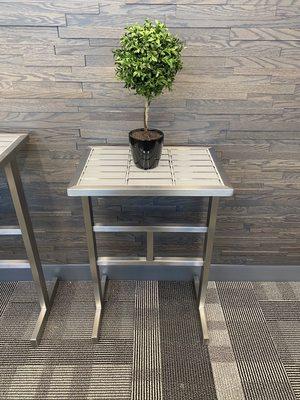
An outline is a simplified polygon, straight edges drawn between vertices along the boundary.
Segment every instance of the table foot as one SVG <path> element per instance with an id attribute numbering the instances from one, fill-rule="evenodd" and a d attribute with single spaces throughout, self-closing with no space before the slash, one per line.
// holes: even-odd
<path id="1" fill-rule="evenodd" d="M 207 322 L 205 308 L 201 306 L 200 305 L 199 309 L 200 325 L 201 323 L 202 336 L 203 344 L 208 344 L 209 340 L 209 336 L 208 331 Z"/>
<path id="2" fill-rule="evenodd" d="M 208 344 L 209 340 L 209 337 L 207 323 L 205 308 L 205 304 L 200 304 L 199 307 L 199 315 L 203 341 L 204 344 Z M 200 279 L 198 275 L 194 275 L 194 285 L 196 296 L 197 302 L 199 302 Z"/>
<path id="3" fill-rule="evenodd" d="M 101 280 L 101 287 L 102 301 L 106 300 L 105 299 L 105 293 L 107 281 L 107 275 L 102 275 Z"/>
<path id="4" fill-rule="evenodd" d="M 96 308 L 96 310 L 94 320 L 92 335 L 92 341 L 93 343 L 97 343 L 99 339 L 100 325 L 101 318 L 102 314 L 102 308 Z"/>
<path id="5" fill-rule="evenodd" d="M 103 302 L 105 297 L 105 293 L 107 280 L 107 276 L 106 275 L 102 275 L 101 280 L 101 301 L 100 305 L 96 307 L 95 315 L 94 319 L 92 335 L 92 343 L 97 343 L 99 339 L 100 326 L 102 314 L 102 309 L 103 311 L 102 304 Z"/>
<path id="6" fill-rule="evenodd" d="M 199 289 L 200 279 L 198 275 L 194 275 L 194 286 L 196 297 L 196 299 L 198 299 L 199 293 Z"/>
<path id="7" fill-rule="evenodd" d="M 57 278 L 56 278 L 53 283 L 51 288 L 49 292 L 49 303 L 48 307 L 42 307 L 37 321 L 33 332 L 30 340 L 31 344 L 33 347 L 37 347 L 39 344 L 41 340 L 50 312 L 58 286 L 59 282 Z"/>

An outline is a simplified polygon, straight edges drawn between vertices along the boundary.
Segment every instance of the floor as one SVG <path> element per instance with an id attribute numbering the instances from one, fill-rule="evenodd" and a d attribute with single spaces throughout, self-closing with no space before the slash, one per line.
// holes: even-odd
<path id="1" fill-rule="evenodd" d="M 91 286 L 89 282 L 61 282 L 42 343 L 38 349 L 33 349 L 28 342 L 38 313 L 33 284 L 28 282 L 0 283 L 0 399 L 58 399 L 199 400 L 276 400 L 300 399 L 300 283 L 250 282 L 211 282 L 209 286 L 207 308 L 210 336 L 209 346 L 202 345 L 195 300 L 192 285 L 186 282 L 160 282 L 110 281 L 107 292 L 99 344 L 93 345 L 90 340 L 94 309 Z"/>

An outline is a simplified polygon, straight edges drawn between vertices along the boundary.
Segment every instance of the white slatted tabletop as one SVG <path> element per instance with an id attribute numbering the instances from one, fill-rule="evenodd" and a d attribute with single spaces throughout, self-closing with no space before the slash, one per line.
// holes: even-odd
<path id="1" fill-rule="evenodd" d="M 13 153 L 13 152 L 19 148 L 27 138 L 28 135 L 24 134 L 0 134 L 0 165 L 4 164 Z"/>
<path id="2" fill-rule="evenodd" d="M 186 196 L 231 196 L 233 192 L 232 188 L 226 184 L 217 167 L 211 149 L 206 147 L 164 147 L 160 162 L 157 168 L 150 170 L 141 170 L 135 166 L 129 146 L 98 146 L 90 148 L 88 155 L 82 160 L 68 189 L 68 196 Z"/>

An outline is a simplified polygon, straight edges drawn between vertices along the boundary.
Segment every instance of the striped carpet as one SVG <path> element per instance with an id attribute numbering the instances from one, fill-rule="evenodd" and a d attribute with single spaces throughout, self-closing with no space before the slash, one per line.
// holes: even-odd
<path id="1" fill-rule="evenodd" d="M 90 337 L 94 313 L 94 307 L 91 284 L 87 282 L 61 282 L 42 342 L 38 349 L 33 349 L 28 342 L 39 311 L 32 282 L 0 282 L 0 399 L 39 399 L 176 400 L 300 400 L 300 283 L 256 282 L 210 282 L 207 303 L 207 312 L 210 335 L 209 347 L 202 345 L 198 317 L 192 284 L 185 282 L 164 282 L 110 281 L 107 290 L 99 344 L 91 344 Z"/>

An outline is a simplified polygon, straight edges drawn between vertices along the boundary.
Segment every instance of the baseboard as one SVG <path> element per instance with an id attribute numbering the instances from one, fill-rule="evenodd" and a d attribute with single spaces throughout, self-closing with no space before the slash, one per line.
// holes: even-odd
<path id="1" fill-rule="evenodd" d="M 209 280 L 224 281 L 300 281 L 300 265 L 243 265 L 221 264 L 212 264 Z M 114 267 L 109 267 L 104 271 L 110 279 L 137 280 L 191 280 L 193 276 L 198 272 L 196 268 L 178 267 L 171 267 L 169 268 L 157 266 L 144 266 L 120 267 L 116 266 Z M 91 280 L 88 264 L 68 264 L 62 265 L 58 264 L 52 265 L 46 263 L 43 267 L 47 281 L 57 277 L 62 280 Z M 32 279 L 31 272 L 28 263 L 20 260 L 0 264 L 0 281 L 7 281 L 28 280 Z"/>

